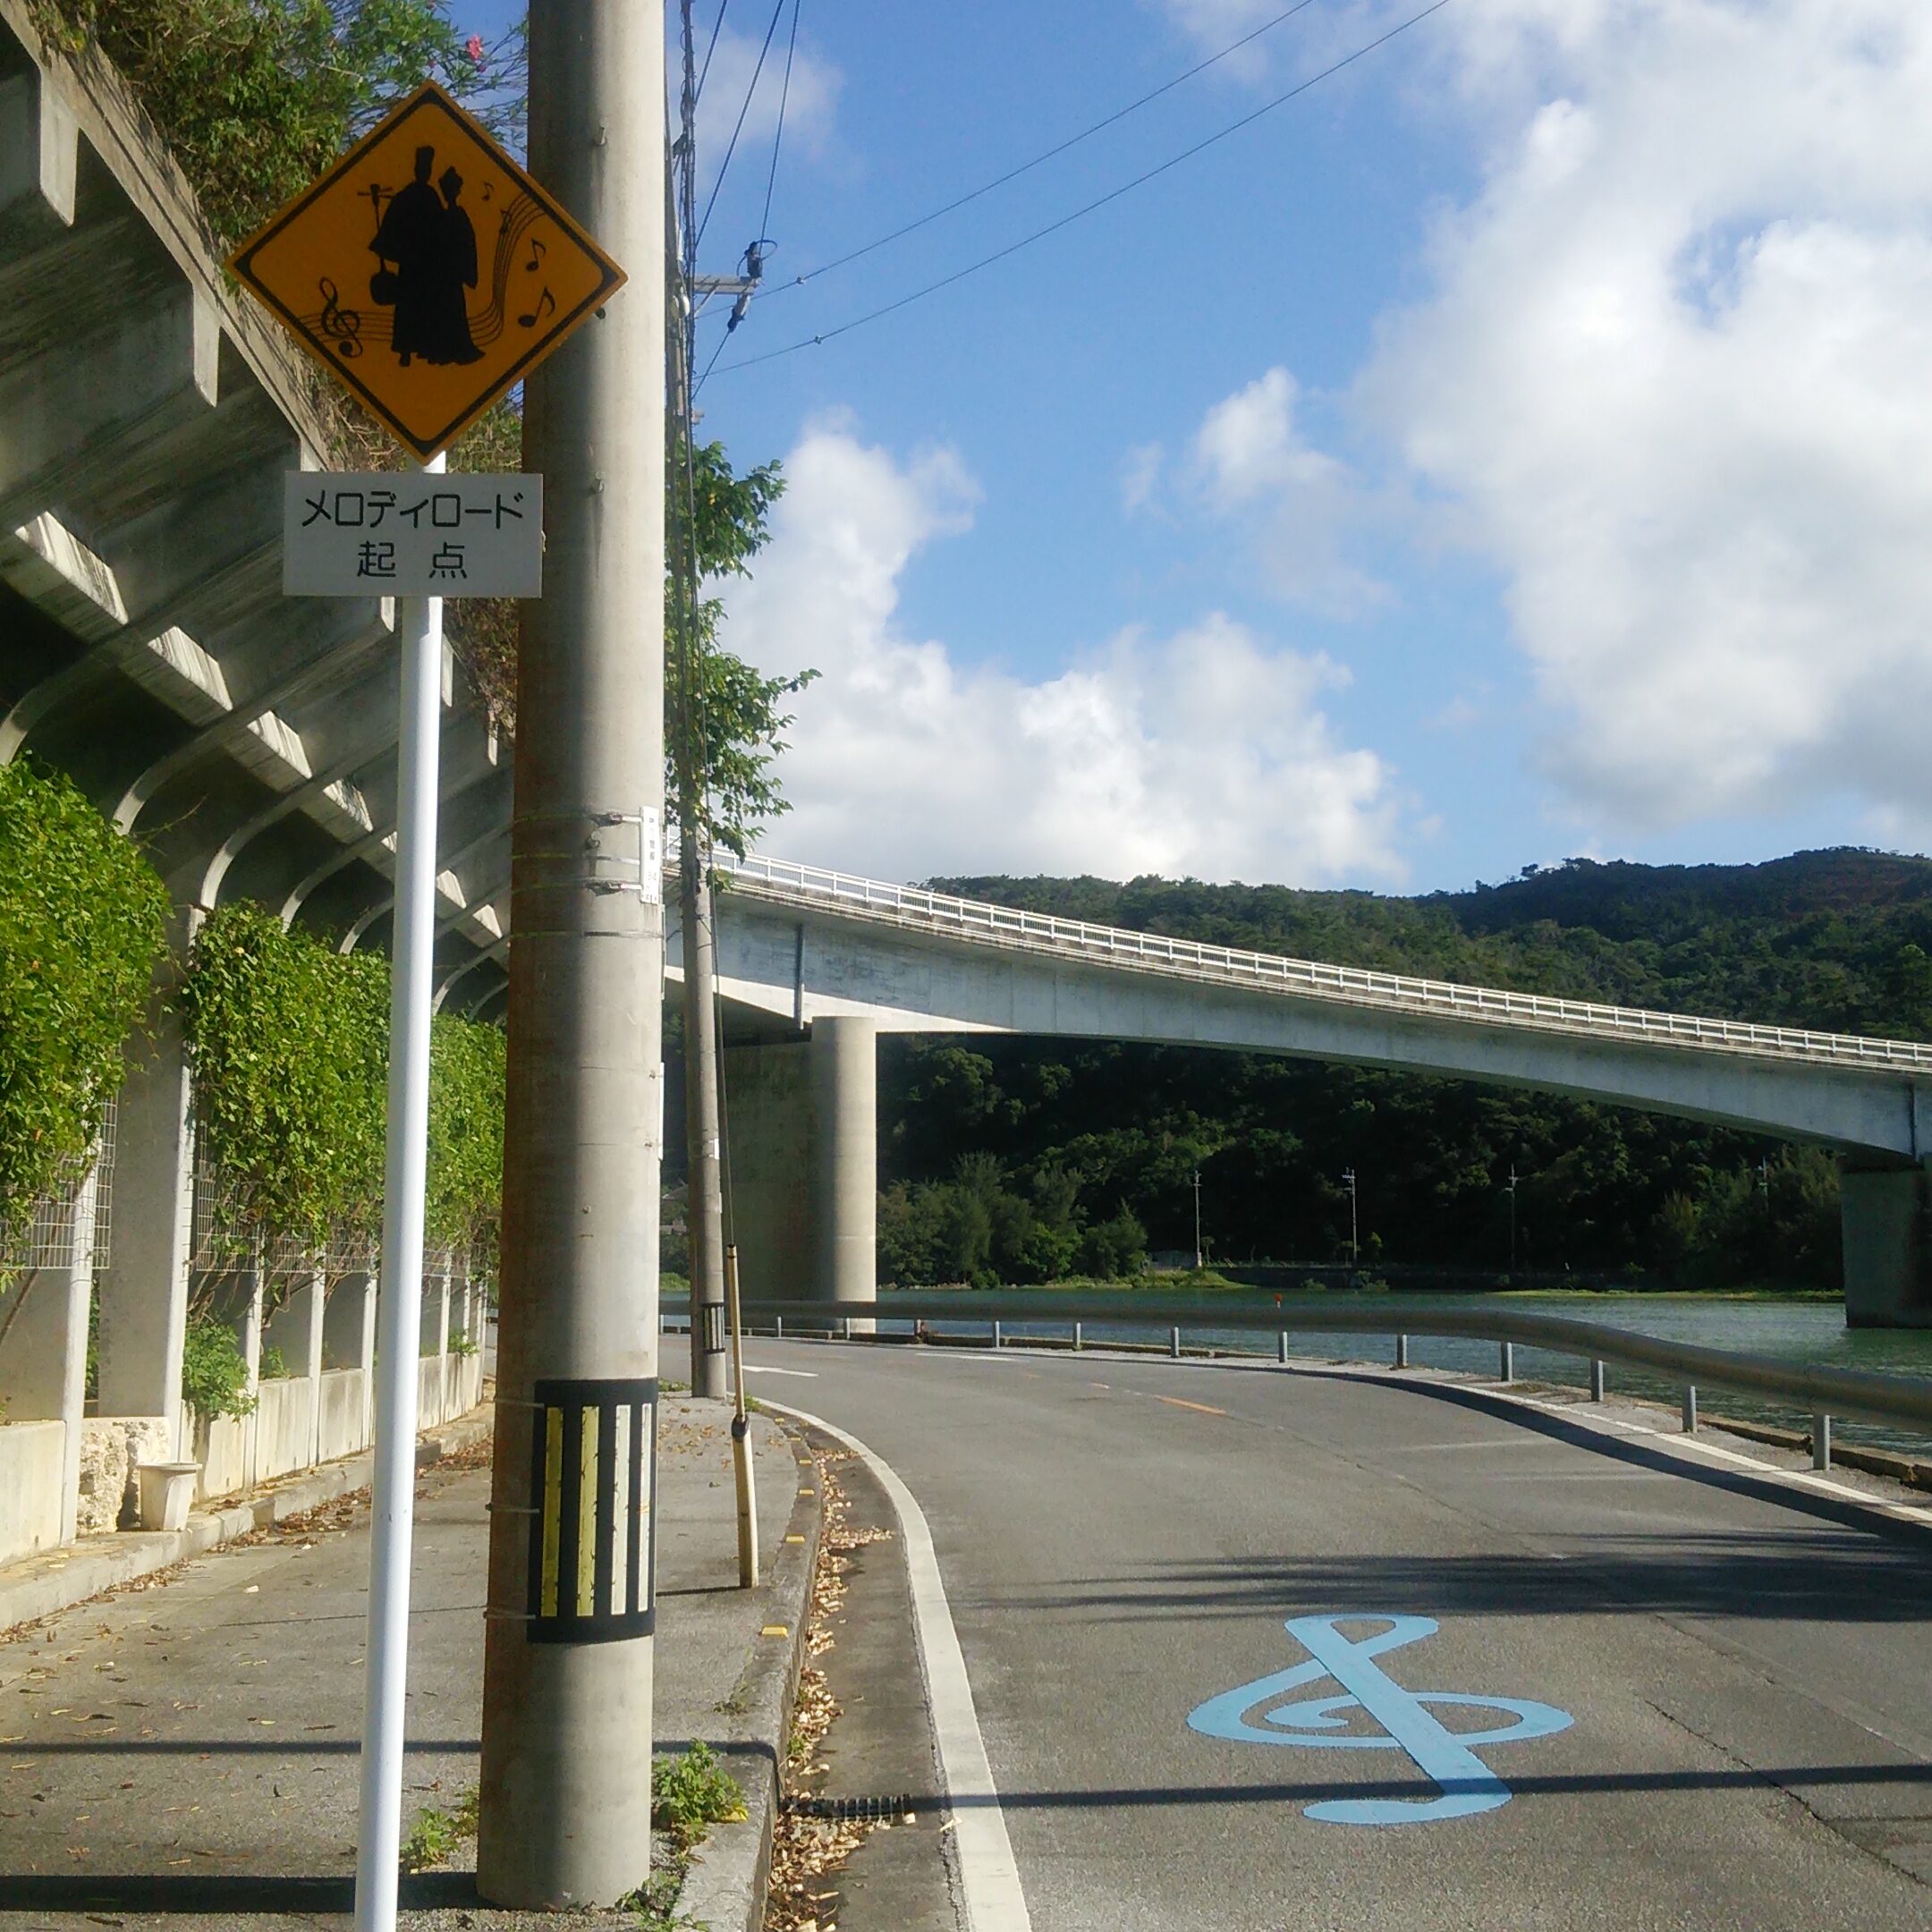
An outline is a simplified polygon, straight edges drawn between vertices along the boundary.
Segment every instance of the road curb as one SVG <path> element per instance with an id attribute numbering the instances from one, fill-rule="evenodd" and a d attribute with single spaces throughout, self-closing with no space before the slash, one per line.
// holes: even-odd
<path id="1" fill-rule="evenodd" d="M 734 1773 L 744 1790 L 747 1816 L 742 1821 L 713 1826 L 695 1852 L 676 1909 L 676 1923 L 716 1932 L 762 1932 L 776 1818 L 782 1794 L 782 1769 L 805 1651 L 810 1588 L 823 1527 L 823 1496 L 815 1479 L 809 1494 L 796 1496 L 785 1535 L 803 1537 L 802 1542 L 780 1541 L 766 1570 L 772 1620 L 786 1623 L 789 1641 L 755 1647 L 733 1695 L 741 1729 L 733 1746 Z M 803 1428 L 767 1410 L 763 1411 L 783 1431 L 799 1460 L 810 1454 Z M 741 1767 L 745 1755 L 755 1755 L 755 1765 L 747 1772 Z"/>
<path id="2" fill-rule="evenodd" d="M 102 1594 L 128 1585 L 259 1529 L 268 1528 L 369 1484 L 374 1463 L 371 1451 L 301 1472 L 238 1500 L 193 1513 L 180 1531 L 121 1531 L 28 1557 L 0 1576 L 0 1634 L 32 1623 Z M 493 1407 L 487 1401 L 468 1414 L 419 1436 L 415 1462 L 419 1470 L 489 1436 L 493 1423 Z"/>

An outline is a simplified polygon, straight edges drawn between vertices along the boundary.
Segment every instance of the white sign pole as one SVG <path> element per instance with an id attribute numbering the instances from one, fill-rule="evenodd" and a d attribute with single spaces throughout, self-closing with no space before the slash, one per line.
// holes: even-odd
<path id="1" fill-rule="evenodd" d="M 396 1921 L 421 1311 L 442 671 L 442 598 L 411 596 L 396 603 L 401 687 L 386 1172 L 379 1286 L 372 1533 L 355 1914 L 355 1932 L 393 1932 Z M 438 454 L 424 469 L 440 475 L 445 459 Z"/>

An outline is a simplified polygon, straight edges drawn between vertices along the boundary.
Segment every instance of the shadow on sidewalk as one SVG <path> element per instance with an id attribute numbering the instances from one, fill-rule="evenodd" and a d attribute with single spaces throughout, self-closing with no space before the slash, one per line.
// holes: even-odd
<path id="1" fill-rule="evenodd" d="M 205 1874 L 111 1876 L 0 1874 L 0 1914 L 17 1911 L 119 1911 L 163 1914 L 349 1913 L 354 1907 L 354 1881 L 352 1875 L 325 1877 Z M 400 1882 L 398 1904 L 405 1910 L 479 1906 L 472 1872 L 435 1871 L 404 1876 Z"/>

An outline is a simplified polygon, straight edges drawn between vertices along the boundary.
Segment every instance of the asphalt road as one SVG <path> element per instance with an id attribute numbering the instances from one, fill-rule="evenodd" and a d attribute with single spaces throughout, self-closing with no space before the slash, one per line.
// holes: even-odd
<path id="1" fill-rule="evenodd" d="M 1925 1928 L 1932 1916 L 1932 1538 L 1733 1474 L 1690 1472 L 1658 1447 L 1495 1412 L 1477 1400 L 1379 1376 L 758 1341 L 750 1346 L 754 1389 L 852 1432 L 898 1471 L 928 1518 L 1032 1921 L 1039 1932 L 1419 1928 Z M 1514 1708 L 1420 1699 L 1418 1692 L 1518 1700 Z"/>

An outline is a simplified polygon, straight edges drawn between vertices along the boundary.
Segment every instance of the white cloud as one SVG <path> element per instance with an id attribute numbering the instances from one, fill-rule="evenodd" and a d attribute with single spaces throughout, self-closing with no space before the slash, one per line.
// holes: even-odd
<path id="1" fill-rule="evenodd" d="M 1879 821 L 1932 827 L 1932 767 L 1922 744 L 1932 681 L 1932 10 L 1918 0 L 1468 0 L 1445 14 L 1463 101 L 1485 132 L 1487 178 L 1470 205 L 1443 218 L 1433 241 L 1433 297 L 1387 324 L 1360 394 L 1420 479 L 1462 512 L 1462 527 L 1504 571 L 1509 611 L 1546 709 L 1545 765 L 1581 810 L 1635 830 L 1848 794 Z"/>
<path id="2" fill-rule="evenodd" d="M 1194 442 L 1194 475 L 1210 508 L 1247 528 L 1260 560 L 1275 589 L 1292 599 L 1338 614 L 1352 613 L 1386 596 L 1379 585 L 1346 558 L 1349 537 L 1368 506 L 1355 478 L 1345 464 L 1307 442 L 1295 421 L 1301 390 L 1291 372 L 1279 365 L 1208 410 Z"/>
<path id="3" fill-rule="evenodd" d="M 733 159 L 733 180 L 741 169 L 763 181 L 783 96 L 784 102 L 784 151 L 822 156 L 832 135 L 843 80 L 842 71 L 801 40 L 794 52 L 788 91 L 784 84 L 785 48 L 783 28 L 758 68 L 763 35 L 741 34 L 726 24 L 719 32 L 699 102 L 698 139 L 701 193 L 708 195 L 724 157 L 755 72 L 758 77 Z M 674 44 L 671 53 L 674 77 L 681 72 L 682 54 Z M 696 55 L 702 71 L 706 49 L 700 36 Z M 758 157 L 756 167 L 745 167 L 750 157 Z"/>
<path id="4" fill-rule="evenodd" d="M 1388 767 L 1372 752 L 1342 745 L 1319 701 L 1346 676 L 1325 658 L 1271 648 L 1244 626 L 1216 613 L 1173 637 L 1124 631 L 1052 676 L 1032 682 L 997 666 L 960 665 L 942 642 L 909 636 L 898 618 L 900 579 L 921 547 L 968 527 L 976 492 L 956 457 L 943 450 L 902 464 L 836 419 L 809 428 L 786 460 L 788 485 L 754 580 L 728 589 L 730 647 L 770 671 L 815 665 L 824 675 L 803 694 L 783 779 L 795 808 L 767 840 L 774 850 L 873 875 L 906 878 L 953 871 L 1092 871 L 1119 877 L 1147 871 L 1310 883 L 1368 874 L 1401 877 L 1399 809 Z"/>

